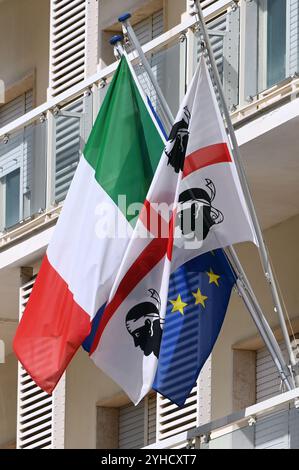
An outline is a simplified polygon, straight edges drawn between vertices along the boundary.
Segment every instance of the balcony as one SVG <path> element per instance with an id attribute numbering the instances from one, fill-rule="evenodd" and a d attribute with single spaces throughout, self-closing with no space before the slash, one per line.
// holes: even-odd
<path id="1" fill-rule="evenodd" d="M 160 440 L 155 443 L 143 448 L 146 449 L 180 449 L 184 448 L 191 449 L 299 449 L 299 414 L 298 403 L 299 389 L 297 388 L 249 407 L 241 411 L 182 433 L 175 435 L 170 438 Z"/>
<path id="2" fill-rule="evenodd" d="M 93 123 L 117 64 L 116 62 L 97 73 L 8 124 L 0 118 L 0 248 L 5 247 L 23 235 L 54 223 L 58 215 Z M 227 99 L 237 129 L 268 111 L 290 102 L 297 97 L 299 81 L 295 73 L 298 67 L 295 57 L 299 42 L 291 20 L 297 12 L 294 5 L 287 8 L 281 7 L 283 2 L 260 0 L 249 2 L 241 1 L 237 8 L 235 1 L 224 1 L 218 2 L 208 2 L 204 10 L 208 23 L 213 49 Z M 189 16 L 184 22 L 143 46 L 157 79 L 174 115 L 192 77 L 199 55 L 200 43 L 195 17 Z M 158 114 L 163 115 L 155 93 L 143 68 L 135 58 L 135 53 L 131 53 L 136 73 Z M 257 162 L 248 161 L 248 172 L 254 183 L 257 172 L 264 171 L 261 160 Z M 273 193 L 274 187 L 255 188 L 257 207 L 261 202 L 264 192 Z M 266 226 L 280 221 L 287 216 L 283 214 L 266 222 Z M 262 207 L 260 211 L 262 217 L 270 209 Z M 295 166 L 290 154 L 290 169 Z M 249 140 L 243 139 L 245 147 Z M 284 167 L 289 168 L 287 159 Z M 252 154 L 252 148 L 247 153 Z"/>

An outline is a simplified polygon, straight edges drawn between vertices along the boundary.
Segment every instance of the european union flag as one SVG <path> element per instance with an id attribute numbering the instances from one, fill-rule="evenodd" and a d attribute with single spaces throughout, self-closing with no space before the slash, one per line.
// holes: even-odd
<path id="1" fill-rule="evenodd" d="M 158 367 L 153 387 L 158 392 L 179 406 L 183 406 L 192 389 L 205 362 L 209 356 L 215 343 L 223 323 L 230 297 L 232 288 L 235 283 L 236 277 L 231 266 L 222 250 L 215 251 L 199 256 L 183 265 L 171 275 L 168 296 L 168 303 L 158 363 Z"/>

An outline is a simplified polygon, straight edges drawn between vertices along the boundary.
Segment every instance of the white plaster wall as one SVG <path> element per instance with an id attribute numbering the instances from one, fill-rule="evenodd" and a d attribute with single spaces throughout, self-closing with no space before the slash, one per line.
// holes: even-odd
<path id="1" fill-rule="evenodd" d="M 40 104 L 46 100 L 46 91 L 48 86 L 49 64 L 49 10 L 50 0 L 9 0 L 0 4 L 0 79 L 4 80 L 6 88 L 20 80 L 35 68 L 36 74 L 36 104 Z"/>
<path id="2" fill-rule="evenodd" d="M 113 381 L 106 376 L 97 368 L 84 350 L 80 348 L 75 357 L 72 361 L 67 371 L 66 378 L 66 410 L 65 433 L 66 438 L 65 445 L 66 448 L 83 448 L 92 449 L 96 447 L 96 405 L 98 401 L 108 399 L 119 393 L 120 389 Z"/>
<path id="3" fill-rule="evenodd" d="M 6 357 L 4 364 L 0 364 L 0 446 L 16 441 L 16 424 L 17 402 L 17 361 L 14 355 L 12 353 Z"/>

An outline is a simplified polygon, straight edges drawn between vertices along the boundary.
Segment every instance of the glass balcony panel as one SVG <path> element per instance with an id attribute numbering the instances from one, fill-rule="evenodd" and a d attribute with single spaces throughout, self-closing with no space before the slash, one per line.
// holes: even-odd
<path id="1" fill-rule="evenodd" d="M 83 98 L 74 103 L 63 108 L 55 118 L 55 179 L 54 198 L 56 203 L 62 202 L 65 198 L 73 177 L 78 164 L 83 145 Z"/>
<path id="2" fill-rule="evenodd" d="M 217 437 L 213 437 L 208 443 L 199 445 L 203 449 L 299 449 L 299 410 L 293 407 L 278 411 L 275 411 L 264 416 L 256 417 L 256 422 L 251 425 L 246 425 L 237 429 Z"/>
<path id="3" fill-rule="evenodd" d="M 240 32 L 240 9 L 238 8 L 223 14 L 207 23 L 210 37 L 211 45 L 218 70 L 222 83 L 227 103 L 230 108 L 239 105 L 239 54 Z M 195 35 L 195 63 L 198 63 L 200 55 L 200 37 L 197 32 Z"/>
<path id="4" fill-rule="evenodd" d="M 46 121 L 43 122 L 37 121 L 17 131 L 4 138 L 0 143 L 0 230 L 9 229 L 15 227 L 18 223 L 31 217 L 45 209 L 46 167 L 46 145 L 47 125 Z"/>
<path id="5" fill-rule="evenodd" d="M 10 227 L 18 223 L 20 219 L 20 168 L 19 168 L 9 173 L 4 177 L 3 182 L 6 186 L 5 205 L 5 212 L 6 216 L 5 219 L 5 226 L 9 228 Z"/>
<path id="6" fill-rule="evenodd" d="M 286 1 L 276 0 L 255 0 L 245 4 L 246 21 L 244 27 L 245 50 L 244 81 L 245 82 L 244 93 L 245 98 L 250 98 L 257 95 L 288 78 L 298 71 L 299 65 L 299 57 L 298 53 L 299 39 L 299 12 L 297 0 L 290 0 Z"/>
<path id="7" fill-rule="evenodd" d="M 181 101 L 184 95 L 186 88 L 186 55 L 187 39 L 181 40 L 178 39 L 168 44 L 156 52 L 147 54 L 147 58 L 150 62 L 153 73 L 170 108 L 175 118 Z M 163 112 L 154 88 L 143 66 L 139 63 L 134 65 L 137 76 L 143 89 L 150 100 L 153 107 L 164 124 L 165 128 L 167 128 Z"/>

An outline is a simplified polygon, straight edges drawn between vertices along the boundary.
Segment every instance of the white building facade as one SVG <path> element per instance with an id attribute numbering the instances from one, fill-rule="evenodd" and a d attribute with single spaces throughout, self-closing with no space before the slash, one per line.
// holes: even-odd
<path id="1" fill-rule="evenodd" d="M 83 148 L 117 65 L 108 38 L 122 30 L 117 17 L 128 10 L 132 15 L 132 23 L 172 112 L 176 112 L 193 74 L 199 54 L 199 42 L 196 19 L 187 0 L 0 0 L 0 79 L 4 84 L 4 95 L 0 101 L 0 448 L 154 448 L 184 447 L 219 448 L 299 448 L 299 413 L 295 405 L 299 390 L 284 392 L 276 368 L 239 296 L 233 293 L 223 327 L 214 349 L 184 407 L 180 409 L 153 391 L 135 408 L 119 387 L 93 364 L 82 348 L 78 352 L 51 397 L 41 391 L 17 362 L 12 350 L 12 341 L 20 317 L 24 310 Z M 299 252 L 297 245 L 299 234 L 299 50 L 299 0 L 201 0 L 224 90 L 231 114 L 254 201 L 289 317 L 288 328 L 295 354 L 299 340 Z M 284 351 L 282 335 L 256 248 L 245 242 L 236 248 L 267 318 Z M 132 62 L 143 86 L 148 87 L 142 66 Z M 159 104 L 152 88 L 146 88 L 158 113 Z"/>

